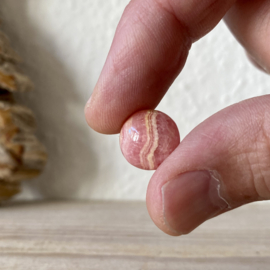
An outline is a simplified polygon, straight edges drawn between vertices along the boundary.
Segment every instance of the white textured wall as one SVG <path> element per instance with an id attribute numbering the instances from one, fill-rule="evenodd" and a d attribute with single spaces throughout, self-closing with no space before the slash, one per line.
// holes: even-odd
<path id="1" fill-rule="evenodd" d="M 2 18 L 2 27 L 10 37 L 13 45 L 25 60 L 24 69 L 36 84 L 36 92 L 20 96 L 21 102 L 32 108 L 36 114 L 39 126 L 38 135 L 48 148 L 50 157 L 48 165 L 42 176 L 26 184 L 21 198 L 52 197 L 90 199 L 144 199 L 147 185 L 152 173 L 135 169 L 125 161 L 121 154 L 118 143 L 118 136 L 106 136 L 95 133 L 87 127 L 83 113 L 84 106 L 98 78 L 111 43 L 117 23 L 128 0 L 0 0 L 0 14 Z M 270 78 L 258 71 L 249 64 L 241 47 L 236 42 L 222 22 L 214 31 L 193 46 L 186 67 L 158 108 L 171 116 L 176 122 L 183 138 L 188 132 L 207 117 L 228 105 L 250 97 L 267 93 L 270 86 Z"/>

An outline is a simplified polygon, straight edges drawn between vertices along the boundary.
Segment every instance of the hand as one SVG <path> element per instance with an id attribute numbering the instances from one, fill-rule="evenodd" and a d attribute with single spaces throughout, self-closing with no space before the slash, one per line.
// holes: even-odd
<path id="1" fill-rule="evenodd" d="M 98 132 L 109 134 L 118 133 L 127 118 L 137 111 L 155 108 L 183 67 L 192 44 L 210 31 L 225 16 L 226 23 L 256 64 L 265 71 L 270 71 L 270 0 L 132 0 L 126 9 L 120 22 L 108 57 L 101 75 L 90 100 L 84 110 L 88 124 Z M 159 228 L 170 235 L 177 235 L 189 233 L 206 220 L 224 212 L 254 201 L 270 199 L 270 96 L 266 95 L 241 102 L 222 110 L 199 125 L 183 140 L 179 146 L 160 166 L 154 174 L 149 184 L 147 192 L 147 205 L 150 216 Z"/>

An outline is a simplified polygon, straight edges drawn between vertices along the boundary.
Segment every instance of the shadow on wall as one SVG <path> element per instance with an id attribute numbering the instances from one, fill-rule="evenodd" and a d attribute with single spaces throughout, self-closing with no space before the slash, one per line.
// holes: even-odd
<path id="1" fill-rule="evenodd" d="M 22 104 L 27 106 L 33 110 L 36 116 L 38 124 L 37 136 L 44 143 L 48 150 L 49 160 L 44 172 L 40 177 L 25 184 L 26 194 L 29 189 L 35 197 L 44 198 L 75 198 L 80 192 L 83 186 L 83 182 L 90 181 L 95 177 L 97 165 L 97 161 L 91 148 L 90 136 L 85 122 L 83 112 L 85 101 L 79 94 L 74 84 L 71 80 L 72 76 L 62 64 L 58 57 L 47 50 L 49 44 L 54 42 L 44 35 L 28 17 L 27 0 L 5 0 L 1 2 L 0 12 L 2 23 L 2 29 L 8 35 L 11 40 L 12 45 L 19 53 L 24 61 L 24 69 L 27 75 L 33 80 L 36 87 L 33 93 L 20 94 L 17 99 Z"/>

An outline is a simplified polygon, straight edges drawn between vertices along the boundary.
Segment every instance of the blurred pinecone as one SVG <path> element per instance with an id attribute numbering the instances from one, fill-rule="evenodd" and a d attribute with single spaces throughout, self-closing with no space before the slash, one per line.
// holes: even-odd
<path id="1" fill-rule="evenodd" d="M 17 66 L 20 62 L 20 57 L 11 49 L 8 38 L 0 31 L 0 201 L 5 200 L 20 192 L 20 181 L 30 179 L 39 175 L 46 163 L 47 157 L 46 151 L 44 147 L 38 140 L 34 134 L 36 126 L 35 118 L 31 110 L 24 106 L 19 105 L 14 101 L 12 92 L 25 92 L 33 89 L 33 85 L 29 78 L 20 72 Z"/>

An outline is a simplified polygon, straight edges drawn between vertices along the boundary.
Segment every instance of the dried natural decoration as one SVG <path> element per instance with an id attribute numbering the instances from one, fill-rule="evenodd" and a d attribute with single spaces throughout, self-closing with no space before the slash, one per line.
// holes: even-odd
<path id="1" fill-rule="evenodd" d="M 12 92 L 24 92 L 33 90 L 33 85 L 29 78 L 20 72 L 17 66 L 21 62 L 20 58 L 10 46 L 8 38 L 0 31 L 0 200 L 6 200 L 20 192 L 20 182 L 38 176 L 46 164 L 47 156 L 45 148 L 38 140 L 34 134 L 36 127 L 36 120 L 31 110 L 24 106 L 18 105 L 14 100 Z"/>

